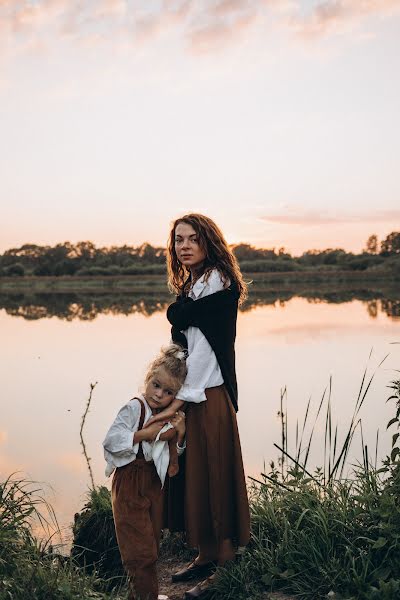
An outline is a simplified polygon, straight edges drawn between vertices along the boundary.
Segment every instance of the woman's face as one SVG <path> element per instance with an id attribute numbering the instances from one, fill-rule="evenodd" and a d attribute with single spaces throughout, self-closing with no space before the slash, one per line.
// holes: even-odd
<path id="1" fill-rule="evenodd" d="M 176 227 L 175 232 L 175 249 L 178 260 L 186 267 L 189 269 L 198 270 L 202 265 L 206 257 L 206 253 L 199 244 L 199 239 L 197 234 L 193 227 L 189 224 L 181 221 Z"/>

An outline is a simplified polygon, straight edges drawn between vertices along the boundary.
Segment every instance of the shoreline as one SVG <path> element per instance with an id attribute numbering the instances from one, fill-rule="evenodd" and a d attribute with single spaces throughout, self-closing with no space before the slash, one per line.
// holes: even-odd
<path id="1" fill-rule="evenodd" d="M 93 292 L 117 292 L 162 293 L 170 297 L 165 275 L 151 275 L 99 276 L 90 277 L 84 276 L 53 276 L 41 277 L 35 276 L 13 277 L 0 277 L 0 294 L 38 293 Z M 283 290 L 289 286 L 302 286 L 310 284 L 326 287 L 338 286 L 354 289 L 365 289 L 400 288 L 400 276 L 392 272 L 380 271 L 369 272 L 365 271 L 312 270 L 299 271 L 254 273 L 243 273 L 245 280 L 252 281 L 249 292 L 278 289 Z"/>

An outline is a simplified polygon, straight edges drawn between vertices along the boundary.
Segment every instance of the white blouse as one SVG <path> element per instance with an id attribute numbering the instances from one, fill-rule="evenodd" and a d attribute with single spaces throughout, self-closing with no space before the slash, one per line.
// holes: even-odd
<path id="1" fill-rule="evenodd" d="M 199 328 L 191 326 L 183 332 L 187 338 L 188 346 L 188 357 L 186 363 L 188 371 L 184 384 L 176 395 L 178 399 L 189 402 L 199 403 L 206 400 L 205 389 L 223 384 L 224 380 L 215 354 L 206 338 Z M 204 280 L 205 276 L 201 276 L 194 284 L 188 295 L 194 300 L 225 289 L 219 271 L 213 268 L 206 283 Z"/>
<path id="2" fill-rule="evenodd" d="M 139 443 L 133 443 L 133 438 L 139 427 L 141 412 L 141 407 L 140 402 L 136 399 L 132 399 L 120 409 L 103 442 L 104 456 L 107 463 L 105 472 L 106 476 L 110 476 L 115 468 L 124 466 L 134 461 L 136 457 L 139 447 Z M 159 438 L 162 433 L 172 428 L 172 424 L 168 423 L 162 428 L 154 442 L 144 441 L 142 443 L 143 454 L 146 461 L 154 461 L 157 472 L 163 487 L 169 463 L 169 449 L 167 441 L 161 441 Z M 144 424 L 151 418 L 152 412 L 143 395 L 139 395 L 143 402 L 145 409 L 145 413 Z M 183 453 L 184 447 L 178 447 L 178 454 Z"/>

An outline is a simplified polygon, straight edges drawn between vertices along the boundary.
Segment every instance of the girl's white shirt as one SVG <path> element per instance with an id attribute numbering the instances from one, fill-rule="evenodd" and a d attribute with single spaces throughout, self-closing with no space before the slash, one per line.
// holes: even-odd
<path id="1" fill-rule="evenodd" d="M 104 456 L 107 463 L 105 473 L 107 477 L 111 475 L 115 468 L 124 466 L 134 461 L 139 449 L 139 443 L 133 443 L 133 438 L 139 427 L 141 412 L 141 407 L 140 402 L 136 399 L 132 399 L 120 409 L 103 442 Z M 168 442 L 158 439 L 162 433 L 172 428 L 172 424 L 168 423 L 162 428 L 154 442 L 142 441 L 143 454 L 146 461 L 153 461 L 163 487 L 169 463 L 169 451 Z M 143 402 L 145 410 L 144 424 L 151 418 L 152 412 L 143 395 L 138 395 Z M 185 444 L 182 448 L 178 447 L 178 454 L 182 454 L 185 448 Z"/>
<path id="2" fill-rule="evenodd" d="M 202 402 L 206 400 L 205 389 L 223 384 L 224 380 L 215 354 L 206 338 L 199 328 L 191 326 L 183 332 L 187 338 L 188 346 L 188 356 L 186 363 L 188 372 L 184 384 L 176 395 L 176 398 L 184 401 L 198 403 Z M 206 296 L 224 289 L 224 284 L 218 269 L 212 269 L 207 282 L 204 275 L 195 282 L 188 295 L 194 300 Z M 227 280 L 227 286 L 231 282 Z"/>

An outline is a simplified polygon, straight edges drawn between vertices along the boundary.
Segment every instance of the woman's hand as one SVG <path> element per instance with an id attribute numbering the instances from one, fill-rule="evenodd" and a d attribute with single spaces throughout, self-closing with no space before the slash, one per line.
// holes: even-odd
<path id="1" fill-rule="evenodd" d="M 163 425 L 167 423 L 174 417 L 176 413 L 183 405 L 185 401 L 174 399 L 170 405 L 165 409 L 156 415 L 150 418 L 144 426 L 143 429 L 145 430 L 150 427 L 154 423 L 162 423 Z"/>
<path id="2" fill-rule="evenodd" d="M 180 443 L 184 440 L 186 431 L 185 417 L 185 413 L 182 411 L 177 411 L 174 416 L 170 421 L 172 425 L 176 431 L 178 436 L 178 443 Z"/>

